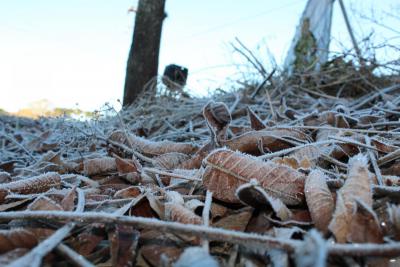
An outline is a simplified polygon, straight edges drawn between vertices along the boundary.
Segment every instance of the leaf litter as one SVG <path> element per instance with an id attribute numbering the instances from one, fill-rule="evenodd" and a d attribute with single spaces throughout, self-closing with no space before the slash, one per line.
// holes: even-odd
<path id="1" fill-rule="evenodd" d="M 233 93 L 217 92 L 210 98 L 173 97 L 148 91 L 131 107 L 116 113 L 112 109 L 97 114 L 91 120 L 79 121 L 67 117 L 30 119 L 8 116 L 0 116 L 0 264 L 6 266 L 179 266 L 388 266 L 400 256 L 400 111 L 399 85 L 374 76 L 366 83 L 365 73 L 351 72 L 352 80 L 337 76 L 337 81 L 320 86 L 314 80 L 331 78 L 328 70 L 321 70 L 318 77 L 306 73 L 296 79 L 275 78 L 274 82 L 255 89 L 249 85 Z M 335 95 L 339 87 L 349 88 Z M 353 77 L 361 77 L 358 85 Z M 353 85 L 358 93 L 351 91 Z"/>

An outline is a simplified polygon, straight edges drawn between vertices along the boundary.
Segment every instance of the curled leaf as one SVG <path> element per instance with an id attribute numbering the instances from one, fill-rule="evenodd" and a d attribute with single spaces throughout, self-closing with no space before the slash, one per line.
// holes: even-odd
<path id="1" fill-rule="evenodd" d="M 250 206 L 255 208 L 264 210 L 271 207 L 274 212 L 276 216 L 283 221 L 289 220 L 292 216 L 292 213 L 280 199 L 272 197 L 262 188 L 258 186 L 256 181 L 253 180 L 249 183 L 243 184 L 236 190 L 236 194 L 239 200 L 244 203 Z"/>
<path id="2" fill-rule="evenodd" d="M 218 102 L 210 101 L 204 106 L 203 111 L 203 115 L 206 120 L 207 125 L 211 133 L 212 142 L 219 147 L 222 141 L 226 140 L 227 130 L 232 119 L 228 108 L 223 102 Z"/>
<path id="3" fill-rule="evenodd" d="M 250 121 L 251 128 L 254 130 L 261 130 L 266 128 L 266 126 L 258 116 L 259 115 L 255 114 L 253 110 L 249 107 L 247 107 L 248 116 Z"/>
<path id="4" fill-rule="evenodd" d="M 184 206 L 195 213 L 196 214 L 200 216 L 202 215 L 203 209 L 205 204 L 201 201 L 196 199 L 192 199 L 186 202 L 185 202 Z"/>

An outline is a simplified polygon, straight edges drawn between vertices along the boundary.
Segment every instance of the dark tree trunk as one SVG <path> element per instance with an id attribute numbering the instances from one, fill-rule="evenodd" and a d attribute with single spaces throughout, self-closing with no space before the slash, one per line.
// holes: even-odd
<path id="1" fill-rule="evenodd" d="M 133 103 L 133 102 L 138 96 L 147 82 L 157 75 L 159 53 L 163 19 L 165 18 L 165 14 L 164 10 L 165 4 L 165 0 L 139 0 L 134 29 L 133 37 L 127 64 L 125 84 L 124 91 L 123 106 L 127 106 Z"/>

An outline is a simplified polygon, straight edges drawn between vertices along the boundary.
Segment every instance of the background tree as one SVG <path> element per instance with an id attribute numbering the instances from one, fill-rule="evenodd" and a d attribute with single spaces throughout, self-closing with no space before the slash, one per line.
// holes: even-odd
<path id="1" fill-rule="evenodd" d="M 165 15 L 164 9 L 165 7 L 165 0 L 139 0 L 136 16 L 132 42 L 129 54 L 127 65 L 124 91 L 123 106 L 131 105 L 141 92 L 147 82 L 157 75 L 162 25 Z"/>

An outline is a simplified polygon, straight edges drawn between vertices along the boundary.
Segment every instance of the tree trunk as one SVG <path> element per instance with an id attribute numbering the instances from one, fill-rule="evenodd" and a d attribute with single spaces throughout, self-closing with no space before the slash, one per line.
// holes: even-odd
<path id="1" fill-rule="evenodd" d="M 138 96 L 147 82 L 157 75 L 158 65 L 158 61 L 163 20 L 165 17 L 164 9 L 165 5 L 165 0 L 139 0 L 134 29 L 133 37 L 128 59 L 126 73 L 124 92 L 123 105 L 124 107 L 130 105 Z"/>

